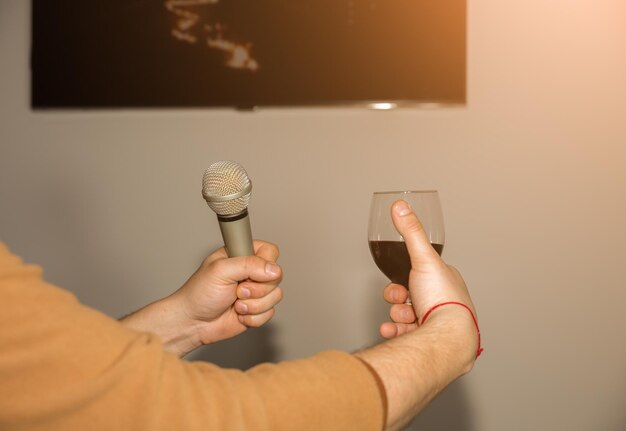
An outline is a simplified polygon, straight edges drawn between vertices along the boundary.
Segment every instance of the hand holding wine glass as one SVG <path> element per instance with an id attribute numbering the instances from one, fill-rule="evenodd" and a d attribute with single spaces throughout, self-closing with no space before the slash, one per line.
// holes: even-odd
<path id="1" fill-rule="evenodd" d="M 413 300 L 413 305 L 403 304 L 406 297 L 406 291 L 402 286 L 392 283 L 386 287 L 384 296 L 386 300 L 392 304 L 391 315 L 393 322 L 384 323 L 380 329 L 381 335 L 388 339 L 417 328 L 416 318 L 423 319 L 424 314 L 435 305 L 452 301 L 466 304 L 475 313 L 474 307 L 464 282 L 458 271 L 445 263 L 431 245 L 431 240 L 426 230 L 411 208 L 404 200 L 393 203 L 390 218 L 397 232 L 405 241 L 409 257 L 409 283 L 410 294 Z M 465 323 L 468 331 L 474 330 L 471 314 L 460 307 L 442 307 L 441 310 Z"/>
<path id="2" fill-rule="evenodd" d="M 391 213 L 394 225 L 405 240 L 410 257 L 411 267 L 409 279 L 410 294 L 413 299 L 413 305 L 399 303 L 393 298 L 389 300 L 388 295 L 405 288 L 392 283 L 385 290 L 385 297 L 392 305 L 392 322 L 383 323 L 380 328 L 381 335 L 386 338 L 392 338 L 403 333 L 417 328 L 418 324 L 431 323 L 447 328 L 460 336 L 467 348 L 466 352 L 474 352 L 474 361 L 482 352 L 476 311 L 462 276 L 456 269 L 446 264 L 430 245 L 425 229 L 410 207 L 402 200 L 393 204 Z M 412 307 L 414 323 L 398 323 L 394 317 L 394 307 Z"/>

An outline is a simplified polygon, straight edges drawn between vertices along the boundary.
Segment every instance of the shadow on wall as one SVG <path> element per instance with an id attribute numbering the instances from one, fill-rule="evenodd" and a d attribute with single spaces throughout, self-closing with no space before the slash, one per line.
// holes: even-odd
<path id="1" fill-rule="evenodd" d="M 274 330 L 271 323 L 259 328 L 251 328 L 239 336 L 210 345 L 205 346 L 198 349 L 186 356 L 185 359 L 194 361 L 200 360 L 209 362 L 224 368 L 234 368 L 246 370 L 260 363 L 267 362 L 276 362 L 279 355 L 276 346 L 273 341 L 275 339 Z"/>
<path id="2" fill-rule="evenodd" d="M 54 165 L 33 173 L 33 179 L 24 182 L 19 211 L 14 220 L 17 233 L 16 244 L 23 244 L 24 260 L 43 266 L 45 280 L 74 293 L 83 304 L 95 308 L 112 316 L 119 316 L 131 311 L 125 309 L 124 304 L 141 302 L 140 294 L 126 287 L 142 285 L 142 279 L 134 272 L 131 263 L 103 248 L 100 239 L 104 234 L 97 225 L 98 216 L 89 193 L 89 183 L 81 178 L 81 173 L 72 171 L 61 165 Z"/>
<path id="3" fill-rule="evenodd" d="M 462 379 L 456 381 L 448 387 L 423 410 L 404 430 L 409 431 L 425 430 L 436 431 L 476 431 L 467 392 Z M 382 289 L 379 276 L 370 280 L 370 292 L 380 291 L 379 296 L 372 296 L 369 321 L 372 326 L 370 330 L 377 334 L 381 323 L 389 320 L 389 305 L 382 298 Z M 379 337 L 378 342 L 383 339 Z"/>

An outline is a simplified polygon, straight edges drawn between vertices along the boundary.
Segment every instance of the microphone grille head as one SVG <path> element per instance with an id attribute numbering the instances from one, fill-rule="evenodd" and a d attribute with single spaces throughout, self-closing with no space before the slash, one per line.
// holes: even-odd
<path id="1" fill-rule="evenodd" d="M 204 198 L 211 209 L 219 215 L 224 216 L 236 215 L 247 209 L 250 198 L 252 186 L 251 182 L 244 168 L 236 162 L 228 161 L 218 161 L 209 166 L 206 170 L 203 176 L 203 182 L 202 193 Z"/>

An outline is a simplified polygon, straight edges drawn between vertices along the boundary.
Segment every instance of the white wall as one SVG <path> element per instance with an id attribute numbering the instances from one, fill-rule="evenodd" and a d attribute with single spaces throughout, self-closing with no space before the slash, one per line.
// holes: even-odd
<path id="1" fill-rule="evenodd" d="M 621 0 L 495 1 L 469 2 L 468 67 L 469 105 L 464 109 L 381 112 L 324 109 L 270 110 L 254 114 L 203 110 L 71 112 L 32 112 L 29 108 L 29 4 L 22 0 L 0 0 L 0 239 L 30 261 L 44 265 L 48 279 L 75 292 L 83 302 L 117 317 L 178 287 L 220 239 L 214 217 L 200 196 L 201 172 L 212 160 L 235 159 L 246 167 L 255 185 L 251 210 L 255 235 L 281 245 L 286 296 L 272 325 L 196 355 L 229 366 L 248 366 L 255 361 L 288 359 L 331 348 L 353 350 L 377 340 L 377 328 L 387 311 L 380 295 L 385 282 L 370 259 L 365 238 L 370 194 L 373 190 L 436 188 L 442 195 L 448 239 L 444 257 L 463 271 L 478 306 L 486 351 L 471 374 L 449 389 L 415 424 L 415 428 L 475 431 L 526 430 L 623 430 L 626 425 L 626 326 L 622 317 L 625 304 L 626 221 L 626 3 Z"/>

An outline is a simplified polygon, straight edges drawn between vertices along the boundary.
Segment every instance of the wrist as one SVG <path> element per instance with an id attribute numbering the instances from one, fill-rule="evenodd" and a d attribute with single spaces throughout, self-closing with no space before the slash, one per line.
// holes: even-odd
<path id="1" fill-rule="evenodd" d="M 124 318 L 120 320 L 124 325 L 134 330 L 153 333 L 161 339 L 165 350 L 180 357 L 184 356 L 202 344 L 198 322 L 188 318 L 183 309 L 176 295 L 173 295 L 154 302 Z"/>
<path id="2" fill-rule="evenodd" d="M 474 319 L 472 312 L 464 307 L 451 303 L 433 308 L 426 315 L 422 317 L 420 327 L 438 332 L 438 339 L 445 339 L 448 348 L 447 350 L 450 357 L 450 362 L 457 371 L 459 376 L 470 372 L 476 359 L 480 353 L 480 335 L 477 324 Z"/>
<path id="3" fill-rule="evenodd" d="M 371 348 L 357 353 L 357 357 L 368 363 L 374 370 L 383 383 L 388 404 L 387 429 L 400 429 L 450 383 L 471 370 L 475 359 L 478 346 L 475 327 L 470 313 L 461 306 L 438 306 L 427 317 L 420 327 Z"/>

